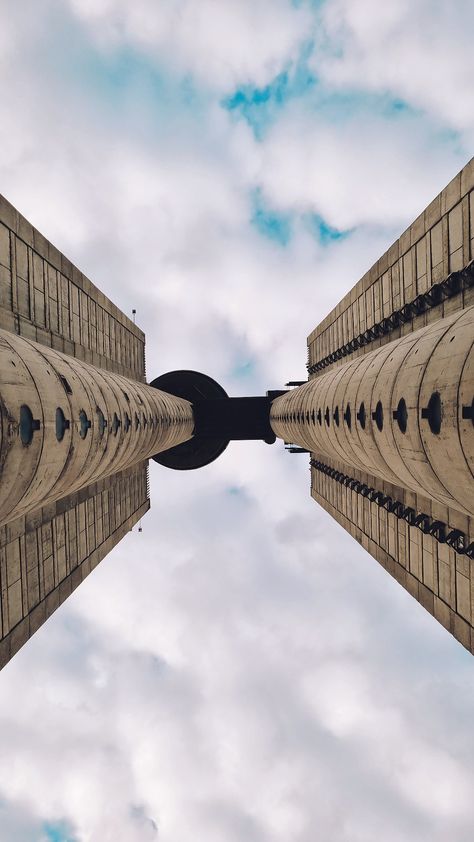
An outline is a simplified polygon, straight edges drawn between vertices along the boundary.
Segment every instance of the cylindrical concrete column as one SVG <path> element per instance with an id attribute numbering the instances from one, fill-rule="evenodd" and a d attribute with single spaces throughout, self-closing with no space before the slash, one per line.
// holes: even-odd
<path id="1" fill-rule="evenodd" d="M 192 438 L 194 424 L 192 407 L 189 402 L 146 385 L 98 368 L 19 336 L 0 330 L 0 526 L 33 509 L 54 501 L 99 479 L 117 472 Z"/>
<path id="2" fill-rule="evenodd" d="M 402 485 L 429 498 L 468 514 L 474 514 L 474 306 L 429 325 L 344 364 L 277 398 L 272 405 L 270 421 L 275 434 L 282 439 L 395 484 Z"/>

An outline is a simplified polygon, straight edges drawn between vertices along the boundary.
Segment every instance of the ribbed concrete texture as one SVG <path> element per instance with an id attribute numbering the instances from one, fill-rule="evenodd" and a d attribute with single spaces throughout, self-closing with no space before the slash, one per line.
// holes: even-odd
<path id="1" fill-rule="evenodd" d="M 125 469 L 191 438 L 194 426 L 191 405 L 186 401 L 114 373 L 105 371 L 24 338 L 0 330 L 0 473 L 0 526 L 38 507 L 59 499 L 96 481 Z"/>
<path id="2" fill-rule="evenodd" d="M 307 338 L 309 372 L 311 377 L 317 371 L 316 367 L 329 356 L 402 308 L 411 306 L 417 298 L 433 291 L 435 286 L 444 282 L 451 273 L 460 271 L 474 259 L 474 159 L 472 159 L 439 194 L 407 229 L 351 289 Z M 388 333 L 375 332 L 369 343 L 353 350 L 351 354 L 360 355 L 399 336 L 424 326 L 435 319 L 442 318 L 457 310 L 474 304 L 474 286 L 454 289 L 454 295 L 436 297 L 429 307 L 414 308 L 406 322 L 395 322 Z M 342 364 L 345 358 L 331 363 L 336 366 Z"/>
<path id="3" fill-rule="evenodd" d="M 308 336 L 308 384 L 273 404 L 273 423 L 277 434 L 311 451 L 311 494 L 407 591 L 468 649 L 474 653 L 474 489 L 473 485 L 474 409 L 473 403 L 474 209 L 474 158 L 465 166 Z"/>
<path id="4" fill-rule="evenodd" d="M 325 456 L 342 460 L 347 466 L 365 471 L 390 483 L 400 484 L 433 500 L 469 515 L 474 514 L 474 442 L 472 412 L 474 404 L 474 307 L 470 307 L 333 369 L 276 399 L 271 409 L 271 426 L 278 437 Z"/>
<path id="5" fill-rule="evenodd" d="M 43 505 L 10 521 L 0 529 L 0 669 L 9 659 L 139 520 L 150 509 L 147 462 L 145 461 L 89 484 L 78 492 L 68 493 L 55 502 Z M 145 383 L 145 337 L 142 331 L 96 286 L 4 198 L 0 195 L 0 328 L 66 354 L 104 370 Z"/>
<path id="6" fill-rule="evenodd" d="M 141 463 L 91 485 L 10 522 L 0 530 L 0 669 L 69 596 L 146 513 L 149 505 L 145 463 Z"/>

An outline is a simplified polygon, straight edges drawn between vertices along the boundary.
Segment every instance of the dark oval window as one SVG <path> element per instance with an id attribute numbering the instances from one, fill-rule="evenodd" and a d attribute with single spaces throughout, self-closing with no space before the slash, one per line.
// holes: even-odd
<path id="1" fill-rule="evenodd" d="M 70 420 L 66 419 L 63 411 L 59 406 L 56 410 L 55 427 L 56 425 L 56 437 L 58 441 L 62 441 L 64 437 L 65 433 L 70 427 Z"/>
<path id="2" fill-rule="evenodd" d="M 112 425 L 112 430 L 115 436 L 116 435 L 121 424 L 121 422 L 116 412 L 114 414 Z"/>
<path id="3" fill-rule="evenodd" d="M 348 404 L 344 413 L 344 421 L 345 421 L 347 425 L 349 430 L 351 429 L 351 413 L 350 404 Z"/>
<path id="4" fill-rule="evenodd" d="M 374 420 L 379 431 L 382 431 L 383 427 L 383 409 L 381 401 L 378 401 L 376 408 L 372 415 L 372 419 Z"/>
<path id="5" fill-rule="evenodd" d="M 100 437 L 102 438 L 104 434 L 105 430 L 107 426 L 107 422 L 105 418 L 104 414 L 101 409 L 97 406 L 96 410 L 98 418 L 98 425 Z"/>
<path id="6" fill-rule="evenodd" d="M 81 410 L 79 414 L 80 429 L 79 433 L 81 438 L 85 439 L 89 430 L 91 426 L 91 421 L 89 420 L 85 411 Z"/>
<path id="7" fill-rule="evenodd" d="M 440 396 L 438 392 L 433 392 L 429 400 L 428 406 L 422 410 L 421 417 L 428 420 L 429 426 L 432 433 L 439 434 L 441 428 L 442 418 L 442 405 Z"/>
<path id="8" fill-rule="evenodd" d="M 26 446 L 30 444 L 33 438 L 34 432 L 40 429 L 40 422 L 38 419 L 34 419 L 29 406 L 25 405 L 21 405 L 20 410 L 20 421 L 19 428 L 21 443 Z"/>
<path id="9" fill-rule="evenodd" d="M 406 403 L 403 397 L 399 402 L 396 410 L 393 414 L 394 419 L 397 421 L 400 431 L 405 435 L 407 427 L 408 413 Z"/>

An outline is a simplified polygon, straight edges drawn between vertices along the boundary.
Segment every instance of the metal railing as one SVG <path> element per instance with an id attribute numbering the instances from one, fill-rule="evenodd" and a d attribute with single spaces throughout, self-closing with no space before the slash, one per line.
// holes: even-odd
<path id="1" fill-rule="evenodd" d="M 459 554 L 474 560 L 474 542 L 469 543 L 465 533 L 458 529 L 450 529 L 448 525 L 440 520 L 436 520 L 426 513 L 417 513 L 415 509 L 405 505 L 400 501 L 396 500 L 380 491 L 315 459 L 310 459 L 310 466 L 339 483 L 395 515 L 399 519 L 405 520 L 409 525 L 417 528 L 425 534 L 433 536 L 440 543 L 445 543 Z"/>
<path id="2" fill-rule="evenodd" d="M 406 304 L 400 309 L 395 311 L 389 316 L 384 318 L 357 336 L 314 364 L 307 364 L 308 374 L 314 374 L 380 337 L 388 334 L 397 327 L 409 322 L 418 315 L 441 303 L 446 299 L 451 298 L 459 293 L 464 289 L 468 289 L 474 286 L 474 259 L 464 269 L 451 273 L 444 281 L 433 284 L 428 291 L 417 296 L 413 301 Z"/>

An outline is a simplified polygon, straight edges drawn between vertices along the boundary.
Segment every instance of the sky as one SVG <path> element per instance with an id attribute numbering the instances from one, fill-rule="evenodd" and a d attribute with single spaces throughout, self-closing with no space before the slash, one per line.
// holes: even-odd
<path id="1" fill-rule="evenodd" d="M 474 821 L 474 660 L 310 498 L 308 457 L 284 453 L 283 444 L 233 443 L 212 466 L 185 475 L 151 465 L 151 507 L 140 533 L 134 528 L 0 674 L 0 842 L 315 842 L 469 842 Z M 164 0 L 0 0 L 0 191 L 90 278 L 146 331 L 148 378 L 179 367 L 199 369 L 217 379 L 231 395 L 259 394 L 305 376 L 306 336 L 471 156 L 474 138 L 474 5 L 469 0 Z"/>

